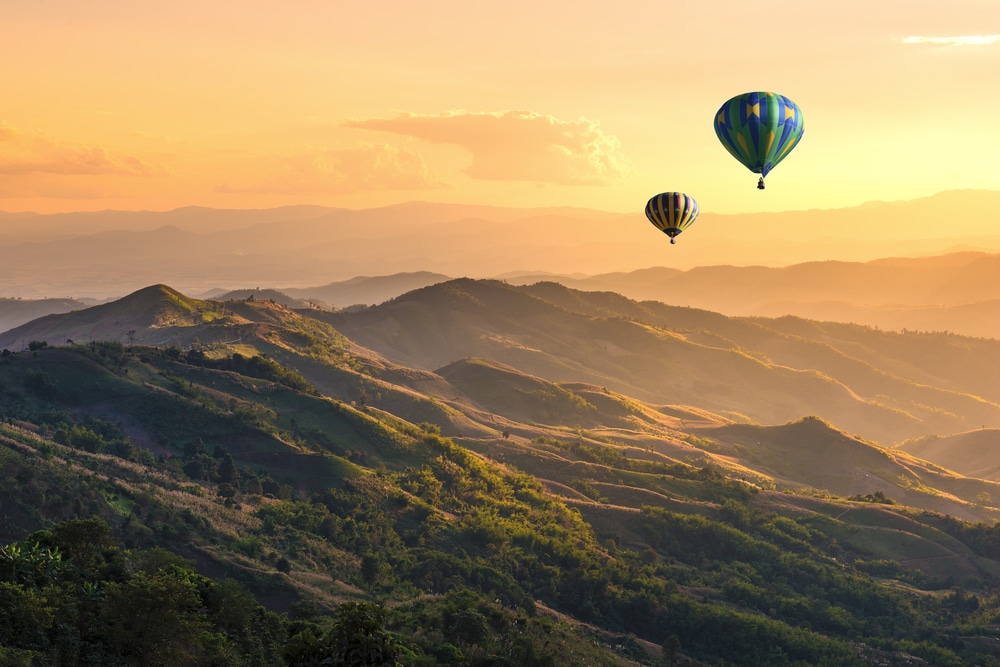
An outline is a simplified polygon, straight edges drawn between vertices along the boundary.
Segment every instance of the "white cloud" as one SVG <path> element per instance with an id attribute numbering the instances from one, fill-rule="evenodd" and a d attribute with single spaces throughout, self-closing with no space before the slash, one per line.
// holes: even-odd
<path id="1" fill-rule="evenodd" d="M 1000 41 L 1000 35 L 995 34 L 993 35 L 976 35 L 962 36 L 940 37 L 918 36 L 910 36 L 903 39 L 903 43 L 910 44 L 935 44 L 959 46 L 976 45 L 984 45 Z"/>
<path id="2" fill-rule="evenodd" d="M 420 190 L 448 187 L 435 178 L 418 152 L 382 144 L 365 144 L 349 148 L 325 149 L 312 148 L 291 156 L 269 159 L 269 163 L 279 165 L 278 170 L 265 176 L 261 182 L 246 186 L 224 184 L 217 186 L 216 190 L 224 193 L 295 194 L 328 193 L 345 193 L 380 190 Z"/>
<path id="3" fill-rule="evenodd" d="M 9 175 L 42 174 L 75 175 L 119 175 L 146 176 L 166 173 L 164 168 L 144 162 L 135 156 L 115 154 L 100 146 L 70 145 L 59 142 L 40 134 L 24 134 L 4 123 L 0 127 L 0 174 Z"/>
<path id="4" fill-rule="evenodd" d="M 465 172 L 473 178 L 487 180 L 519 180 L 571 185 L 606 185 L 631 173 L 631 163 L 621 152 L 617 137 L 604 133 L 598 121 L 585 118 L 569 121 L 529 111 L 472 112 L 459 110 L 433 115 L 405 113 L 391 119 L 359 119 L 346 122 L 346 127 L 393 133 L 431 142 L 461 146 L 472 152 L 472 163 Z"/>

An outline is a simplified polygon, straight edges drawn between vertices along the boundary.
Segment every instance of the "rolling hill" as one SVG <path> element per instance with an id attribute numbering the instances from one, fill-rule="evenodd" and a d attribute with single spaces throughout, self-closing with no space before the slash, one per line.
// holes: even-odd
<path id="1" fill-rule="evenodd" d="M 792 315 L 815 320 L 854 323 L 891 330 L 946 331 L 974 337 L 1000 338 L 996 315 L 1000 298 L 1000 255 L 968 251 L 923 257 L 878 259 L 865 262 L 826 261 L 782 266 L 703 266 L 684 270 L 659 268 L 581 277 L 521 274 L 508 278 L 511 283 L 526 285 L 541 281 L 554 282 L 583 291 L 613 291 L 637 300 L 654 300 L 674 305 L 695 307 L 734 316 L 757 316 L 776 317 Z"/>
<path id="2" fill-rule="evenodd" d="M 927 436 L 903 442 L 898 445 L 899 449 L 919 458 L 939 464 L 967 476 L 990 480 L 1000 480 L 1000 431 L 994 428 L 982 428 L 965 432 L 940 436 Z"/>
<path id="3" fill-rule="evenodd" d="M 430 421 L 451 437 L 497 438 L 503 431 L 526 438 L 564 437 L 566 428 L 582 429 L 640 450 L 681 446 L 661 453 L 673 459 L 707 456 L 677 436 L 736 422 L 772 435 L 744 435 L 742 444 L 781 440 L 782 424 L 815 414 L 838 428 L 888 443 L 918 434 L 953 433 L 974 420 L 995 419 L 996 404 L 978 394 L 995 396 L 996 386 L 966 388 L 985 352 L 1000 354 L 991 341 L 957 341 L 937 368 L 919 368 L 923 357 L 938 344 L 922 335 L 889 334 L 859 327 L 826 325 L 787 318 L 770 322 L 726 317 L 704 311 L 631 301 L 615 294 L 578 292 L 549 282 L 521 288 L 492 281 L 457 280 L 417 290 L 384 305 L 357 312 L 293 311 L 271 300 L 200 301 L 159 284 L 117 301 L 77 312 L 46 317 L 0 336 L 0 346 L 31 341 L 56 345 L 70 337 L 77 348 L 96 340 L 165 346 L 210 360 L 234 353 L 250 356 L 264 354 L 292 368 L 321 393 L 419 423 Z M 937 510 L 946 494 L 975 505 L 982 490 L 918 461 L 898 461 L 890 471 L 810 457 L 798 466 L 790 452 L 753 453 L 752 447 L 730 461 L 754 477 L 763 476 L 784 488 L 809 487 L 845 496 L 880 491 L 914 505 Z M 862 439 L 821 430 L 809 438 L 813 448 L 828 440 L 830 452 L 877 451 Z M 954 516 L 982 516 L 959 504 L 947 506 Z M 925 486 L 936 491 L 917 501 L 911 492 Z M 891 450 L 879 450 L 873 461 L 883 461 Z M 726 441 L 725 429 L 711 439 Z M 762 461 L 782 464 L 768 469 Z M 971 370 L 962 373 L 962 358 Z"/>
<path id="4" fill-rule="evenodd" d="M 615 294 L 573 291 L 553 283 L 519 287 L 495 281 L 456 280 L 415 291 L 374 308 L 354 313 L 317 314 L 346 336 L 399 364 L 430 370 L 467 357 L 489 358 L 553 381 L 594 383 L 649 402 L 692 404 L 734 418 L 766 424 L 784 423 L 814 413 L 846 429 L 888 444 L 920 434 L 957 432 L 977 425 L 998 423 L 1000 394 L 993 378 L 976 371 L 987 359 L 997 358 L 1000 348 L 994 341 L 975 341 L 959 337 L 893 334 L 857 327 L 835 327 L 795 320 L 748 320 L 650 302 L 637 303 Z"/>
<path id="5" fill-rule="evenodd" d="M 729 383 L 744 374 L 778 397 L 801 393 L 800 376 L 832 385 L 820 372 L 781 367 L 740 346 L 797 336 L 802 359 L 813 344 L 846 365 L 836 344 L 878 355 L 866 332 L 831 332 L 816 323 L 790 320 L 775 326 L 544 284 L 529 290 L 490 281 L 450 281 L 356 313 L 296 312 L 270 300 L 197 301 L 161 284 L 89 310 L 51 316 L 9 334 L 37 345 L 0 356 L 3 531 L 9 541 L 72 516 L 102 516 L 132 548 L 164 547 L 193 559 L 201 571 L 235 578 L 273 609 L 289 611 L 299 628 L 315 628 L 343 600 L 384 600 L 392 610 L 388 623 L 413 656 L 434 662 L 578 665 L 585 644 L 588 664 L 661 664 L 664 640 L 677 637 L 683 662 L 745 665 L 990 664 L 989 635 L 997 610 L 990 583 L 1000 574 L 995 527 L 999 483 L 968 477 L 849 434 L 827 419 L 809 418 L 766 426 L 706 408 L 722 393 L 677 392 L 655 401 L 606 383 L 529 372 L 531 366 L 563 372 L 584 368 L 592 340 L 617 361 L 597 369 L 630 369 L 627 385 L 639 383 L 641 367 L 656 372 L 655 355 L 622 362 L 631 351 L 681 346 L 664 369 L 686 374 L 685 353 Z M 461 354 L 465 346 L 510 355 L 464 355 L 432 368 L 395 363 L 393 356 Z M 370 350 L 355 332 L 366 328 L 394 354 Z M 896 365 L 917 358 L 897 343 Z M 920 351 L 924 338 L 903 336 L 902 341 Z M 813 326 L 828 339 L 808 343 Z M 500 637 L 519 638 L 505 649 Z"/>

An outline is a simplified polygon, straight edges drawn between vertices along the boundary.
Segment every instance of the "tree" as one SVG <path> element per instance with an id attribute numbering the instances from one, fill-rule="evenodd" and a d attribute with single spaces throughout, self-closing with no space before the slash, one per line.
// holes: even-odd
<path id="1" fill-rule="evenodd" d="M 679 639 L 676 635 L 670 635 L 663 642 L 662 648 L 664 656 L 668 661 L 670 666 L 673 667 L 676 663 L 676 659 L 681 647 L 681 643 Z"/>
<path id="2" fill-rule="evenodd" d="M 284 654 L 286 663 L 300 667 L 326 665 L 349 667 L 397 667 L 400 647 L 396 640 L 384 629 L 385 611 L 377 605 L 361 602 L 347 602 L 338 607 L 337 616 L 332 628 L 318 639 L 309 628 L 296 635 L 285 647 Z"/>
<path id="3" fill-rule="evenodd" d="M 385 613 L 384 609 L 374 604 L 359 602 L 348 602 L 338 606 L 336 622 L 324 640 L 331 653 L 335 664 L 353 667 L 393 667 L 398 665 L 399 645 L 384 629 Z"/>
<path id="4" fill-rule="evenodd" d="M 117 542 L 111 533 L 110 526 L 102 519 L 97 516 L 83 519 L 73 519 L 60 523 L 51 530 L 50 534 L 53 545 L 62 549 L 66 558 L 73 560 L 81 569 L 88 570 L 96 568 L 107 557 L 107 553 L 117 546 Z"/>
<path id="5" fill-rule="evenodd" d="M 218 469 L 218 481 L 221 483 L 226 483 L 231 484 L 237 481 L 237 471 L 234 460 L 230 454 L 226 451 L 220 462 Z"/>
<path id="6" fill-rule="evenodd" d="M 371 586 L 378 582 L 381 577 L 383 569 L 382 561 L 374 554 L 369 553 L 362 556 L 361 569 L 361 575 L 365 582 Z"/>
<path id="7" fill-rule="evenodd" d="M 152 576 L 140 571 L 126 582 L 108 582 L 103 617 L 107 625 L 109 638 L 118 651 L 134 664 L 144 666 L 185 664 L 198 653 L 199 642 L 207 625 L 206 617 L 198 611 L 202 604 L 194 583 L 168 573 L 162 573 Z"/>

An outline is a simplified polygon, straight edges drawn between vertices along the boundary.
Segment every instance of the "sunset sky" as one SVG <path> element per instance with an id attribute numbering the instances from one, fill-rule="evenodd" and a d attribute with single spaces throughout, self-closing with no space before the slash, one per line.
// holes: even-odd
<path id="1" fill-rule="evenodd" d="M 460 0 L 388 1 L 272 0 L 141 2 L 133 0 L 38 0 L 4 3 L 0 18 L 0 203 L 2 211 L 163 210 L 192 205 L 226 208 L 258 208 L 305 203 L 360 209 L 414 200 L 525 206 L 575 206 L 622 212 L 642 209 L 649 196 L 664 190 L 684 191 L 698 199 L 703 211 L 726 213 L 844 207 L 874 200 L 912 199 L 948 189 L 1000 189 L 1000 2 L 996 0 L 860 0 L 783 3 L 701 0 L 696 2 L 511 0 L 501 3 Z M 776 91 L 796 101 L 804 112 L 806 134 L 797 148 L 769 177 L 767 191 L 756 190 L 756 178 L 721 147 L 711 126 L 714 113 L 728 97 L 751 90 Z"/>

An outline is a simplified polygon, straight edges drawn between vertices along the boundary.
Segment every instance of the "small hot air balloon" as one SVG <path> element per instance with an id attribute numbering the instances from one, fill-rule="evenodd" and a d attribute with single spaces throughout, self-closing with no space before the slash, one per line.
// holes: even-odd
<path id="1" fill-rule="evenodd" d="M 678 192 L 665 192 L 656 195 L 649 200 L 645 208 L 645 214 L 651 223 L 670 237 L 671 244 L 675 244 L 675 237 L 691 225 L 697 218 L 699 214 L 699 207 L 696 201 L 688 195 Z"/>
<path id="2" fill-rule="evenodd" d="M 801 110 L 793 101 L 784 96 L 768 92 L 748 92 L 729 99 L 718 111 L 714 120 L 715 132 L 726 149 L 752 172 L 761 174 L 758 184 L 758 189 L 764 189 L 764 179 L 771 170 L 788 155 L 800 140 L 803 134 L 804 126 Z"/>

